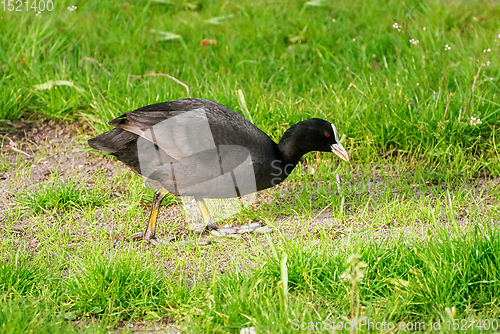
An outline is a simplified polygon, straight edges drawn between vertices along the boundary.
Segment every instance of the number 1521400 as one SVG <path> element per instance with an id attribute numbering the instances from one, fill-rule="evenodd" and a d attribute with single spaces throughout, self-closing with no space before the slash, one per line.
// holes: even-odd
<path id="1" fill-rule="evenodd" d="M 54 6 L 52 0 L 35 0 L 31 1 L 27 0 L 24 1 L 20 0 L 2 0 L 0 3 L 0 9 L 3 9 L 3 11 L 15 11 L 20 12 L 27 11 L 25 12 L 32 11 L 52 11 Z"/>

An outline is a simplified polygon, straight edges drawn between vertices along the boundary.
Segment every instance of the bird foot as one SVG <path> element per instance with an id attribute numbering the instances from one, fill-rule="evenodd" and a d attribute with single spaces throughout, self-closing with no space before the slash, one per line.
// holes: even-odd
<path id="1" fill-rule="evenodd" d="M 165 240 L 158 239 L 155 237 L 145 238 L 143 232 L 138 232 L 133 234 L 127 239 L 131 241 L 134 240 L 143 240 L 148 241 L 154 244 L 155 245 L 166 246 L 168 241 L 172 241 L 176 239 L 176 237 L 172 236 L 167 237 Z"/>
<path id="2" fill-rule="evenodd" d="M 207 224 L 208 223 L 203 223 L 191 224 L 188 226 L 188 230 L 193 232 L 197 234 L 201 234 L 205 232 L 206 231 L 211 231 L 216 230 L 219 228 L 217 224 L 214 222 L 210 222 Z"/>
<path id="3" fill-rule="evenodd" d="M 209 231 L 218 230 L 219 226 L 214 222 L 211 222 L 206 225 L 206 229 Z"/>

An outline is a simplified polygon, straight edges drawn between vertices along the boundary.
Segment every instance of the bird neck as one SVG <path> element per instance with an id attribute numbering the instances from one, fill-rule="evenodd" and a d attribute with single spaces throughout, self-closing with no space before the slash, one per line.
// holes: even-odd
<path id="1" fill-rule="evenodd" d="M 286 165 L 292 164 L 294 166 L 298 163 L 301 157 L 312 150 L 308 147 L 307 142 L 304 141 L 305 135 L 301 126 L 297 126 L 301 123 L 297 123 L 286 131 L 281 138 L 278 144 L 278 149 L 280 153 L 281 159 L 283 164 Z"/>
<path id="2" fill-rule="evenodd" d="M 284 133 L 279 142 L 275 147 L 274 158 L 270 165 L 265 168 L 268 177 L 259 184 L 258 189 L 261 190 L 274 186 L 282 182 L 291 174 L 303 155 L 313 150 L 310 143 L 308 143 L 308 131 L 311 130 L 307 123 L 309 121 L 304 121 L 296 124 L 291 127 Z"/>

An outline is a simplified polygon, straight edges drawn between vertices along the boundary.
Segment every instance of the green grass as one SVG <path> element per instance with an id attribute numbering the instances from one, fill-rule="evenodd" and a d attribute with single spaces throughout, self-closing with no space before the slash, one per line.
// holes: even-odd
<path id="1" fill-rule="evenodd" d="M 54 3 L 54 10 L 35 18 L 33 13 L 4 12 L 0 25 L 2 98 L 0 118 L 17 118 L 28 115 L 68 119 L 85 118 L 99 133 L 109 128 L 102 121 L 147 104 L 187 97 L 185 88 L 166 77 L 133 78 L 129 75 L 142 75 L 150 72 L 170 74 L 190 86 L 191 96 L 215 100 L 240 111 L 236 89 L 242 89 L 253 121 L 276 140 L 289 125 L 310 117 L 321 117 L 334 121 L 339 131 L 347 136 L 347 145 L 355 159 L 366 157 L 374 150 L 386 152 L 393 149 L 436 157 L 444 155 L 452 159 L 453 150 L 462 149 L 468 155 L 480 160 L 497 159 L 499 106 L 496 101 L 500 90 L 497 84 L 499 31 L 495 18 L 500 14 L 500 6 L 495 2 L 390 1 L 382 6 L 378 1 L 352 2 L 348 1 L 322 2 L 318 8 L 297 0 L 286 5 L 280 1 L 251 1 L 226 3 L 218 1 L 139 1 L 132 4 L 121 2 L 63 2 Z M 42 90 L 33 87 L 52 80 L 68 80 L 78 87 L 60 86 Z M 166 40 L 151 30 L 176 33 L 182 38 Z M 204 38 L 217 40 L 217 44 L 202 48 L 200 42 Z M 481 119 L 483 123 L 475 127 L 469 124 L 471 115 Z M 228 16 L 216 25 L 206 20 L 219 16 Z M 65 7 L 77 4 L 79 9 L 70 13 Z M 395 21 L 402 26 L 401 32 L 391 27 Z M 420 40 L 418 46 L 407 42 L 411 38 Z M 451 45 L 451 51 L 444 51 L 445 44 Z M 479 67 L 489 60 L 490 66 Z"/>
<path id="2" fill-rule="evenodd" d="M 186 243 L 173 242 L 164 247 L 123 241 L 126 236 L 142 230 L 149 213 L 140 203 L 151 204 L 152 192 L 139 177 L 117 165 L 116 175 L 102 169 L 90 175 L 85 166 L 61 176 L 58 163 L 40 183 L 30 181 L 38 166 L 78 150 L 90 135 L 79 130 L 78 137 L 54 145 L 17 140 L 17 152 L 3 146 L 0 152 L 0 173 L 6 173 L 5 217 L 1 215 L 0 326 L 2 333 L 130 332 L 142 325 L 153 332 L 155 327 L 202 333 L 239 333 L 241 328 L 254 327 L 258 333 L 295 333 L 294 326 L 304 323 L 307 332 L 313 332 L 310 323 L 356 319 L 395 322 L 420 322 L 441 321 L 441 332 L 453 332 L 446 327 L 455 320 L 499 319 L 500 220 L 499 83 L 500 3 L 493 1 L 270 1 L 133 1 L 54 1 L 54 9 L 40 14 L 4 11 L 0 3 L 0 120 L 4 129 L 17 119 L 47 118 L 66 121 L 86 120 L 95 135 L 110 128 L 105 123 L 122 113 L 152 103 L 188 97 L 186 89 L 166 76 L 153 76 L 149 72 L 169 74 L 189 86 L 191 96 L 215 100 L 246 116 L 277 141 L 289 125 L 317 116 L 334 122 L 352 159 L 348 165 L 329 155 L 312 153 L 303 158 L 284 186 L 268 190 L 252 205 L 221 224 L 243 224 L 256 219 L 276 229 L 272 235 L 214 242 L 211 246 L 199 246 L 188 237 Z M 184 216 L 179 212 L 172 218 L 159 217 L 159 232 L 170 234 L 184 228 Z M 181 204 L 171 195 L 162 203 L 171 210 Z M 202 39 L 217 39 L 217 43 L 201 47 Z M 481 119 L 482 124 L 470 125 L 470 116 Z M 89 151 L 88 162 L 99 161 Z M 240 88 L 246 102 L 245 108 L 238 93 Z M 477 326 L 466 332 L 483 332 Z M 77 11 L 66 10 L 76 4 Z M 397 21 L 400 31 L 391 26 Z"/>
<path id="3" fill-rule="evenodd" d="M 110 195 L 105 189 L 95 186 L 88 190 L 80 185 L 76 184 L 70 179 L 67 183 L 58 185 L 54 184 L 40 186 L 24 193 L 17 194 L 16 198 L 20 209 L 29 210 L 36 213 L 41 211 L 48 212 L 52 210 L 66 210 L 70 208 L 81 208 L 91 206 L 100 206 L 105 204 Z"/>
<path id="4" fill-rule="evenodd" d="M 31 328 L 35 331 L 70 331 L 103 332 L 112 328 L 126 330 L 128 324 L 148 323 L 153 327 L 173 322 L 182 329 L 197 332 L 236 332 L 245 327 L 255 327 L 258 332 L 289 333 L 297 323 L 347 321 L 356 310 L 371 321 L 408 322 L 452 321 L 456 319 L 498 319 L 499 261 L 500 248 L 498 231 L 500 191 L 498 187 L 484 187 L 481 182 L 458 178 L 451 182 L 424 178 L 409 172 L 410 166 L 378 163 L 368 170 L 360 166 L 352 171 L 343 165 L 327 173 L 310 158 L 298 167 L 288 188 L 276 188 L 228 222 L 239 224 L 256 218 L 278 229 L 271 237 L 251 237 L 246 240 L 218 242 L 210 246 L 181 245 L 174 242 L 163 248 L 140 243 L 116 243 L 123 237 L 141 230 L 148 212 L 137 203 L 146 195 L 152 196 L 139 177 L 129 172 L 111 177 L 105 173 L 95 175 L 94 189 L 115 194 L 128 188 L 128 193 L 111 197 L 103 206 L 82 208 L 69 206 L 65 210 L 33 211 L 24 236 L 6 230 L 0 254 L 7 260 L 0 273 L 2 301 L 5 317 L 13 317 L 11 328 Z M 341 277 L 347 268 L 347 257 L 356 253 L 366 265 L 364 277 L 353 290 L 351 282 Z M 318 180 L 319 176 L 338 173 L 343 176 L 339 195 L 345 196 L 345 213 L 339 212 L 340 198 L 333 184 Z M 334 223 L 326 226 L 313 223 L 322 210 Z M 9 221 L 13 223 L 22 218 L 22 208 L 15 207 L 8 213 Z M 172 231 L 171 222 L 160 219 L 159 232 Z M 313 177 L 302 169 L 306 162 L 316 169 Z M 31 173 L 29 168 L 17 167 L 18 177 Z M 25 308 L 29 308 L 29 318 L 14 316 Z M 100 229 L 103 224 L 116 226 L 107 232 Z M 359 295 L 351 306 L 351 291 Z M 40 307 L 30 307 L 35 299 Z M 284 276 L 283 258 L 287 256 Z M 58 180 L 46 180 L 49 186 Z M 283 286 L 289 287 L 285 298 Z M 292 216 L 299 216 L 294 224 Z"/>
<path id="5" fill-rule="evenodd" d="M 123 249 L 115 251 L 107 250 L 100 245 L 89 246 L 95 251 L 104 253 L 82 255 L 79 260 L 68 262 L 62 256 L 51 261 L 54 268 L 47 267 L 46 259 L 18 254 L 9 256 L 7 264 L 1 268 L 3 291 L 1 320 L 11 326 L 49 332 L 47 328 L 72 329 L 72 325 L 63 321 L 81 319 L 89 316 L 98 317 L 102 325 L 137 319 L 156 321 L 181 315 L 185 326 L 195 332 L 232 332 L 244 327 L 255 326 L 257 330 L 288 333 L 293 331 L 294 319 L 305 322 L 346 320 L 350 313 L 350 281 L 342 278 L 349 254 L 359 254 L 359 261 L 366 262 L 365 276 L 356 288 L 360 299 L 353 304 L 372 321 L 403 322 L 460 319 L 499 319 L 498 307 L 500 252 L 498 228 L 485 224 L 479 224 L 469 229 L 444 229 L 436 226 L 436 234 L 426 241 L 416 236 L 411 239 L 395 236 L 394 240 L 376 241 L 365 234 L 352 234 L 352 243 L 339 240 L 312 244 L 309 239 L 291 241 L 286 238 L 264 241 L 273 252 L 262 250 L 253 255 L 257 267 L 243 271 L 236 270 L 221 276 L 213 274 L 209 279 L 190 283 L 186 282 L 181 272 L 171 276 L 155 270 L 157 260 L 143 250 Z M 288 298 L 279 303 L 283 277 L 282 258 L 286 253 L 288 259 L 286 263 L 288 291 Z M 16 313 L 32 300 L 37 301 L 27 317 L 21 319 Z M 41 312 L 41 308 L 52 310 L 39 319 L 26 320 Z M 17 306 L 7 307 L 17 301 Z"/>
<path id="6" fill-rule="evenodd" d="M 467 234 L 449 235 L 447 230 L 438 230 L 439 238 L 434 239 L 432 246 L 420 239 L 405 243 L 403 238 L 388 242 L 361 242 L 342 250 L 329 250 L 327 246 L 312 248 L 307 242 L 285 242 L 277 248 L 280 255 L 268 256 L 258 271 L 238 279 L 236 275 L 223 279 L 223 283 L 216 287 L 213 311 L 206 309 L 208 319 L 212 315 L 220 325 L 241 322 L 265 331 L 269 323 L 273 323 L 284 332 L 291 332 L 291 319 L 299 319 L 303 322 L 346 319 L 349 314 L 349 296 L 350 282 L 341 277 L 346 267 L 345 260 L 350 253 L 360 254 L 360 259 L 366 263 L 366 275 L 359 288 L 360 301 L 364 316 L 374 321 L 429 321 L 433 319 L 446 319 L 446 308 L 454 306 L 458 311 L 454 316 L 458 318 L 480 317 L 498 317 L 498 312 L 491 308 L 492 297 L 500 287 L 497 280 L 499 260 L 497 251 L 500 245 L 491 233 L 498 234 L 496 228 L 485 233 L 478 229 Z M 278 303 L 268 304 L 279 299 L 278 283 L 281 279 L 280 256 L 287 253 L 288 283 L 290 287 L 290 303 L 287 310 Z M 474 263 L 469 262 L 474 257 Z"/>
<path id="7" fill-rule="evenodd" d="M 72 317 L 104 314 L 111 315 L 123 319 L 137 318 L 149 315 L 161 318 L 157 315 L 170 305 L 168 285 L 165 285 L 162 275 L 158 275 L 152 267 L 145 267 L 143 262 L 135 253 L 119 253 L 115 255 L 99 256 L 92 255 L 92 259 L 83 259 L 79 267 L 79 272 L 75 272 L 67 281 L 69 292 L 67 296 L 70 306 Z"/>
<path id="8" fill-rule="evenodd" d="M 10 165 L 5 159 L 1 158 L 0 161 L 0 172 L 4 172 L 8 170 L 11 166 Z"/>

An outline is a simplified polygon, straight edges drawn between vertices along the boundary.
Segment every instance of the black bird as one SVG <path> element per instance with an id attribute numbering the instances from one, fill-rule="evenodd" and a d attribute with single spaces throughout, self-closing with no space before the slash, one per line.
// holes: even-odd
<path id="1" fill-rule="evenodd" d="M 266 134 L 245 118 L 227 107 L 212 101 L 195 98 L 190 98 L 149 105 L 124 114 L 109 122 L 113 129 L 87 141 L 92 148 L 110 153 L 127 165 L 156 189 L 146 230 L 133 236 L 156 242 L 156 219 L 160 208 L 161 202 L 168 192 L 180 196 L 194 196 L 201 210 L 204 221 L 203 229 L 216 229 L 217 225 L 212 220 L 203 199 L 208 198 L 235 198 L 275 186 L 287 178 L 303 155 L 311 151 L 332 152 L 345 161 L 349 160 L 347 152 L 340 143 L 336 128 L 332 123 L 316 118 L 305 120 L 290 127 L 283 135 L 277 144 Z"/>

